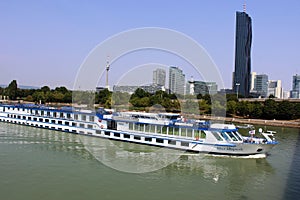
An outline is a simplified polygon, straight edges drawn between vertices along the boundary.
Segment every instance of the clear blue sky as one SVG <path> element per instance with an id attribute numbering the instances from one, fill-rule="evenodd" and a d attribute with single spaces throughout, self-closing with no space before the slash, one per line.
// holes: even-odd
<path id="1" fill-rule="evenodd" d="M 101 1 L 57 0 L 49 1 L 45 0 L 9 1 L 2 0 L 0 4 L 0 84 L 8 84 L 11 80 L 16 79 L 18 84 L 36 86 L 47 85 L 51 87 L 62 86 L 72 88 L 77 71 L 84 59 L 95 46 L 109 37 L 122 31 L 134 28 L 147 27 L 159 27 L 173 29 L 189 36 L 195 40 L 206 49 L 222 73 L 226 88 L 231 88 L 232 73 L 234 66 L 235 11 L 242 11 L 244 0 L 201 0 L 173 1 L 169 0 L 133 1 L 117 1 L 113 0 Z M 269 74 L 269 79 L 275 80 L 281 79 L 285 90 L 291 90 L 292 75 L 300 72 L 300 1 L 296 0 L 281 1 L 257 0 L 247 0 L 247 13 L 251 16 L 253 24 L 252 63 L 252 71 Z M 182 66 L 173 59 L 163 61 L 165 64 Z M 109 82 L 114 84 L 114 77 Z M 191 75 L 186 71 L 187 77 Z"/>

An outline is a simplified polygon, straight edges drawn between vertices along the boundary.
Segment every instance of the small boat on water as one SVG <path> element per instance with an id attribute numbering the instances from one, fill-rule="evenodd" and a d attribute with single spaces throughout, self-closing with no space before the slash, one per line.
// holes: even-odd
<path id="1" fill-rule="evenodd" d="M 186 151 L 201 152 L 212 154 L 239 155 L 246 155 L 265 154 L 278 143 L 274 138 L 274 132 L 261 132 L 261 138 L 251 136 L 247 137 L 241 135 L 235 125 L 231 124 L 211 124 L 206 121 L 187 119 L 176 113 L 156 113 L 134 112 L 115 112 L 101 108 L 96 111 L 78 109 L 71 107 L 64 107 L 58 108 L 29 104 L 22 104 L 14 105 L 0 104 L 0 121 L 5 122 L 67 132 L 83 135 L 136 143 L 178 149 Z"/>

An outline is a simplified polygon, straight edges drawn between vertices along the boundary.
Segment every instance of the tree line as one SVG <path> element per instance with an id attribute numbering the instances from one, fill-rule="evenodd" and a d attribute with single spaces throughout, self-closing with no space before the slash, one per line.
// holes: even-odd
<path id="1" fill-rule="evenodd" d="M 98 92 L 92 91 L 73 91 L 69 90 L 65 87 L 57 87 L 51 90 L 48 86 L 44 86 L 39 89 L 22 89 L 18 88 L 16 80 L 14 80 L 5 88 L 0 88 L 0 96 L 8 96 L 10 100 L 22 100 L 37 103 L 70 103 L 75 102 L 79 104 L 86 104 L 93 107 L 95 103 L 102 107 L 109 108 L 124 108 L 132 110 L 145 111 L 154 111 L 156 110 L 168 112 L 179 112 L 187 114 L 201 114 L 221 116 L 225 115 L 231 117 L 238 117 L 262 119 L 274 119 L 285 120 L 300 119 L 300 103 L 285 101 L 275 101 L 272 97 L 263 102 L 256 101 L 252 102 L 246 101 L 238 101 L 238 100 L 235 94 L 231 94 L 223 95 L 219 94 L 211 95 L 202 95 L 200 94 L 195 96 L 189 95 L 180 95 L 170 94 L 164 91 L 157 91 L 154 93 L 150 93 L 140 88 L 137 89 L 133 94 L 118 92 L 112 92 L 107 89 L 102 90 Z"/>

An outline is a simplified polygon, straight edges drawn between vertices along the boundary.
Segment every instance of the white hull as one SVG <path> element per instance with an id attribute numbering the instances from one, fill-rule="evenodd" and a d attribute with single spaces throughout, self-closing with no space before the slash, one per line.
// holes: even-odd
<path id="1" fill-rule="evenodd" d="M 98 137 L 142 144 L 169 148 L 173 148 L 185 151 L 202 152 L 214 154 L 239 155 L 244 155 L 265 154 L 277 143 L 246 143 L 242 141 L 231 142 L 225 141 L 219 141 L 213 137 L 209 130 L 204 131 L 207 135 L 206 139 L 198 138 L 194 138 L 194 131 L 191 133 L 193 137 L 187 137 L 187 131 L 185 137 L 176 135 L 158 134 L 141 131 L 125 130 L 127 129 L 117 130 L 108 129 L 106 120 L 98 118 L 95 114 L 79 113 L 78 111 L 79 118 L 75 119 L 75 114 L 68 112 L 63 113 L 58 117 L 52 113 L 47 113 L 48 109 L 43 111 L 39 110 L 34 115 L 28 112 L 28 110 L 13 109 L 12 111 L 0 107 L 0 121 L 5 122 L 42 128 L 73 133 L 83 135 Z M 90 116 L 91 120 L 85 119 Z M 107 117 L 108 122 L 111 118 Z M 79 115 L 87 115 L 84 117 Z M 61 112 L 56 110 L 55 112 Z"/>

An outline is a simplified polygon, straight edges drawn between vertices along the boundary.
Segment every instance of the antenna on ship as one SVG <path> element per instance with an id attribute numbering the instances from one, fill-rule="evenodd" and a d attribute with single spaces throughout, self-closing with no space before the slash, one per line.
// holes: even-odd
<path id="1" fill-rule="evenodd" d="M 106 87 L 109 91 L 108 77 L 108 73 L 110 68 L 109 57 L 108 55 L 107 57 L 106 70 Z"/>
<path id="2" fill-rule="evenodd" d="M 243 8 L 243 12 L 246 12 L 246 1 L 244 1 Z"/>

